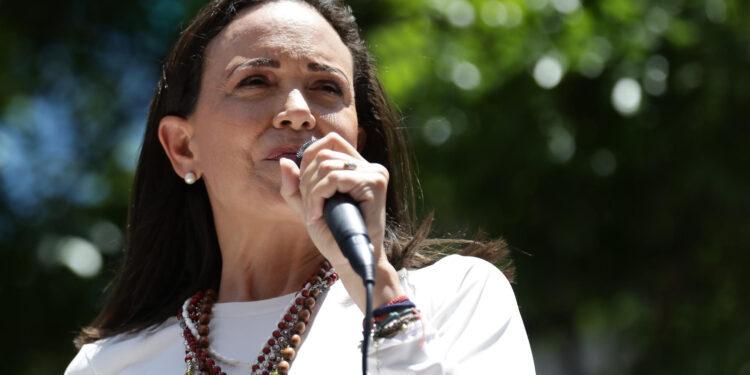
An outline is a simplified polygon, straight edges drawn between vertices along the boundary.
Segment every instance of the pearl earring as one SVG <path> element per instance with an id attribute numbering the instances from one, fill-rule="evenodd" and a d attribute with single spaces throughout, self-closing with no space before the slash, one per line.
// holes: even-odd
<path id="1" fill-rule="evenodd" d="M 184 179 L 185 183 L 189 185 L 190 185 L 194 184 L 197 180 L 196 174 L 192 172 L 188 172 L 185 176 Z"/>

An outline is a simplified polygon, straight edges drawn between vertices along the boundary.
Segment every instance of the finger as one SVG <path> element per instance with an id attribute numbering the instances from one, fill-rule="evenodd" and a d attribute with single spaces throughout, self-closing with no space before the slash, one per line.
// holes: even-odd
<path id="1" fill-rule="evenodd" d="M 342 173 L 342 171 L 334 171 L 324 176 L 311 187 L 308 193 L 305 197 L 306 205 L 308 209 L 308 222 L 312 222 L 318 219 L 322 216 L 325 200 L 333 196 L 337 191 L 345 194 L 352 190 L 357 183 L 362 183 L 363 176 L 353 176 L 354 172 L 346 171 L 350 173 Z"/>
<path id="2" fill-rule="evenodd" d="M 304 218 L 304 212 L 301 194 L 299 188 L 300 183 L 299 176 L 300 171 L 296 164 L 292 161 L 282 157 L 279 161 L 281 176 L 281 182 L 280 193 L 290 207 L 302 218 Z"/>
<path id="3" fill-rule="evenodd" d="M 373 199 L 365 187 L 372 184 L 372 191 L 381 192 L 384 198 L 389 179 L 389 171 L 383 166 L 376 163 L 364 163 L 356 165 L 355 169 L 346 169 L 344 160 L 324 160 L 319 165 L 316 173 L 311 172 L 312 176 L 303 177 L 300 186 L 308 210 L 311 219 L 317 218 L 321 211 L 317 200 L 310 199 L 318 196 L 320 192 L 325 192 L 323 199 L 331 196 L 330 189 L 337 189 L 341 192 L 350 194 L 355 201 L 361 202 Z M 329 186 L 329 190 L 320 190 L 312 191 L 316 186 L 320 189 L 322 185 Z M 361 185 L 362 189 L 358 190 L 356 185 Z"/>
<path id="4" fill-rule="evenodd" d="M 368 171 L 356 171 L 342 170 L 334 171 L 328 174 L 310 188 L 309 192 L 305 198 L 309 221 L 314 221 L 322 216 L 325 199 L 329 198 L 337 192 L 348 194 L 358 203 L 374 201 L 384 197 L 387 186 L 387 178 L 375 168 Z"/>
<path id="5" fill-rule="evenodd" d="M 300 179 L 304 184 L 316 182 L 328 174 L 335 171 L 349 169 L 349 170 L 360 169 L 360 165 L 366 165 L 367 163 L 353 158 L 349 155 L 342 153 L 325 149 L 316 154 L 314 159 L 301 171 Z M 347 164 L 354 166 L 347 168 Z"/>
<path id="6" fill-rule="evenodd" d="M 323 150 L 330 150 L 336 152 L 341 153 L 359 160 L 365 160 L 358 152 L 354 146 L 337 133 L 331 132 L 311 144 L 305 151 L 301 162 L 300 169 L 304 171 L 304 170 L 311 161 L 315 159 L 316 155 Z"/>

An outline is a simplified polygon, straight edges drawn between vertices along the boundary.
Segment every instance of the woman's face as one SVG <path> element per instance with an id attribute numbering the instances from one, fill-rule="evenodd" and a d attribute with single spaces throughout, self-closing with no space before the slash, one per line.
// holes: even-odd
<path id="1" fill-rule="evenodd" d="M 299 146 L 313 136 L 320 137 L 334 130 L 356 146 L 359 132 L 354 100 L 352 56 L 335 31 L 319 13 L 306 4 L 292 1 L 277 1 L 244 10 L 219 34 L 210 42 L 206 50 L 201 88 L 195 111 L 187 120 L 195 128 L 190 146 L 195 155 L 196 167 L 204 179 L 214 209 L 237 213 L 255 212 L 268 216 L 270 208 L 274 218 L 295 218 L 279 194 L 280 178 L 279 157 L 291 157 Z"/>

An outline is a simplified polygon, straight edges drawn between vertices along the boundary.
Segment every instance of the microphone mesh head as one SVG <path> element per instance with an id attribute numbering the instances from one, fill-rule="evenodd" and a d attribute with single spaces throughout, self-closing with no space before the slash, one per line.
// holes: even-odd
<path id="1" fill-rule="evenodd" d="M 298 167 L 301 166 L 301 163 L 304 152 L 309 146 L 317 140 L 314 136 L 313 138 L 303 144 L 299 149 L 296 154 L 296 163 Z"/>

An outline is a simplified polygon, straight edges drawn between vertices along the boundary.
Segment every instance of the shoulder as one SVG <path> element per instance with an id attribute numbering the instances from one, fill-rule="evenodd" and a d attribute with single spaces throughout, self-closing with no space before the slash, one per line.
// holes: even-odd
<path id="1" fill-rule="evenodd" d="M 64 373 L 66 375 L 73 375 L 96 374 L 98 373 L 92 365 L 91 359 L 99 349 L 98 345 L 96 343 L 84 344 L 77 354 L 67 367 Z"/>
<path id="2" fill-rule="evenodd" d="M 482 259 L 470 256 L 454 255 L 444 257 L 432 265 L 420 269 L 406 270 L 399 271 L 401 276 L 415 284 L 419 284 L 441 289 L 444 292 L 459 292 L 463 290 L 479 287 L 490 287 L 513 292 L 509 282 L 502 272 L 494 265 Z"/>
<path id="3" fill-rule="evenodd" d="M 455 310 L 457 305 L 470 306 L 485 306 L 492 309 L 497 313 L 509 315 L 517 308 L 515 296 L 508 280 L 496 266 L 484 260 L 475 257 L 456 255 L 450 255 L 429 266 L 419 269 L 399 271 L 404 289 L 413 301 L 423 308 L 437 314 L 444 313 L 449 315 Z"/>
<path id="4" fill-rule="evenodd" d="M 171 318 L 157 327 L 132 334 L 122 334 L 83 345 L 76 356 L 70 363 L 65 371 L 65 375 L 71 375 L 125 373 L 133 372 L 140 364 L 148 362 L 173 351 L 182 349 L 181 345 L 179 329 L 175 319 Z M 183 354 L 179 353 L 178 358 Z"/>

